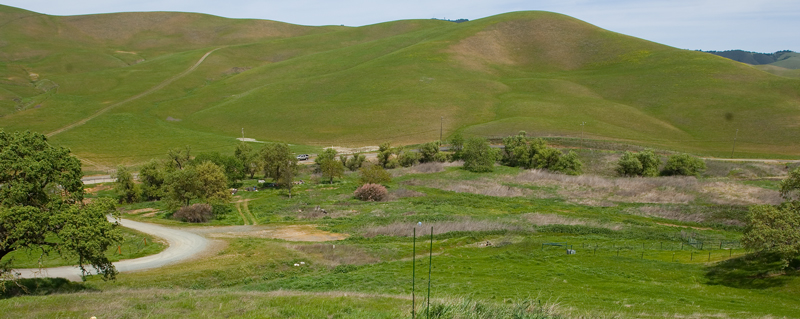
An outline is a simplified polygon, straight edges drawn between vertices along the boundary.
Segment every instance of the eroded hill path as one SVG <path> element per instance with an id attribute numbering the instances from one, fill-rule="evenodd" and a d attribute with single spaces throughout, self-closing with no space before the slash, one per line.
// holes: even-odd
<path id="1" fill-rule="evenodd" d="M 202 56 L 197 62 L 185 71 L 167 79 L 155 86 L 143 92 L 116 103 L 108 106 L 96 112 L 88 117 L 66 126 L 46 134 L 47 137 L 51 137 L 58 134 L 84 124 L 93 119 L 114 108 L 129 102 L 139 99 L 155 92 L 163 88 L 177 80 L 184 77 L 192 72 L 203 63 L 208 56 L 214 52 L 223 48 L 221 47 L 209 51 Z"/>

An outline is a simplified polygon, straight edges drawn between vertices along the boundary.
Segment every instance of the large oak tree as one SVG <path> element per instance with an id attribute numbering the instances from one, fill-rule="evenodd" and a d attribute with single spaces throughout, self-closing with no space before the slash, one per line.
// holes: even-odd
<path id="1" fill-rule="evenodd" d="M 92 266 L 107 279 L 115 278 L 117 271 L 104 254 L 108 248 L 121 241 L 121 234 L 117 228 L 118 224 L 109 222 L 106 215 L 116 213 L 113 200 L 96 200 L 87 205 L 83 201 L 84 194 L 80 161 L 65 148 L 51 146 L 43 134 L 28 132 L 11 134 L 0 130 L 0 262 L 4 276 L 9 274 L 14 261 L 4 257 L 12 252 L 20 250 L 35 250 L 45 254 L 57 254 L 69 258 L 77 257 L 81 269 L 87 274 L 86 266 Z"/>

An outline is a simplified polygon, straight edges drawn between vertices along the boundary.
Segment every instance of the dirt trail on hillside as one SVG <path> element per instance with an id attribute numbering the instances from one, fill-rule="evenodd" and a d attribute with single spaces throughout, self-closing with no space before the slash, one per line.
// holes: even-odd
<path id="1" fill-rule="evenodd" d="M 113 104 L 98 111 L 88 117 L 69 125 L 46 134 L 47 137 L 51 137 L 78 126 L 82 125 L 91 120 L 118 106 L 141 98 L 161 89 L 179 79 L 187 75 L 193 71 L 212 53 L 222 48 L 216 48 L 206 53 L 192 66 L 190 68 L 179 74 L 169 78 L 157 85 L 143 92 L 117 103 Z"/>

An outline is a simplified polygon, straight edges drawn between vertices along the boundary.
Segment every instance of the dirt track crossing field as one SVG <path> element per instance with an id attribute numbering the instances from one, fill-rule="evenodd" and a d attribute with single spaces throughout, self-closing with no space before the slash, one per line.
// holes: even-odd
<path id="1" fill-rule="evenodd" d="M 187 75 L 193 71 L 212 53 L 222 48 L 216 48 L 206 53 L 192 66 L 184 72 L 169 78 L 157 85 L 143 92 L 117 103 L 113 104 L 98 111 L 86 118 L 69 125 L 46 134 L 47 137 L 51 137 L 78 126 L 82 125 L 91 120 L 118 106 L 141 98 L 161 89 L 175 81 Z"/>

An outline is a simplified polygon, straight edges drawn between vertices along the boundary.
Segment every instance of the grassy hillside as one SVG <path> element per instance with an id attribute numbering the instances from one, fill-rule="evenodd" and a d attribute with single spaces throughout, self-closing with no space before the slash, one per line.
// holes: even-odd
<path id="1" fill-rule="evenodd" d="M 566 16 L 545 12 L 515 12 L 458 24 L 436 20 L 405 20 L 360 27 L 304 27 L 269 21 L 227 19 L 206 15 L 174 13 L 130 13 L 68 17 L 47 16 L 0 6 L 0 14 L 9 22 L 1 27 L 0 74 L 0 126 L 6 130 L 33 130 L 56 133 L 50 141 L 71 147 L 80 157 L 107 164 L 140 162 L 173 147 L 191 144 L 202 150 L 231 150 L 243 128 L 248 138 L 321 146 L 375 145 L 387 141 L 402 144 L 437 140 L 441 121 L 446 136 L 460 130 L 467 135 L 500 136 L 524 130 L 534 135 L 580 136 L 582 127 L 587 138 L 612 139 L 715 156 L 729 155 L 734 133 L 738 128 L 737 156 L 799 157 L 796 120 L 800 113 L 800 80 L 776 76 L 711 54 L 681 50 L 608 31 Z M 59 130 L 99 112 L 103 114 L 69 130 Z M 207 53 L 216 49 L 194 69 L 190 69 Z"/>

